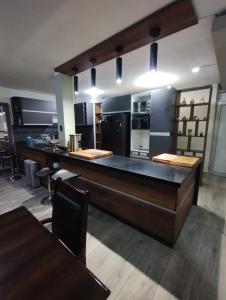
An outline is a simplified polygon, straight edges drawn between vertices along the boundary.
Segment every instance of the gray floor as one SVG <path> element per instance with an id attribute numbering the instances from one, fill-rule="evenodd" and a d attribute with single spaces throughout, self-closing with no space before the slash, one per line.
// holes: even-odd
<path id="1" fill-rule="evenodd" d="M 199 207 L 193 207 L 174 249 L 171 249 L 100 211 L 91 207 L 89 209 L 87 244 L 87 266 L 111 291 L 110 299 L 158 299 L 162 300 L 169 299 L 219 299 L 226 300 L 226 229 L 225 225 L 226 209 L 226 179 L 212 176 L 208 176 L 199 192 Z M 46 189 L 40 188 L 32 190 L 26 186 L 24 180 L 20 180 L 11 185 L 1 174 L 0 181 L 0 214 L 24 204 L 37 218 L 41 219 L 51 215 L 51 207 L 40 205 L 40 198 L 46 194 Z"/>

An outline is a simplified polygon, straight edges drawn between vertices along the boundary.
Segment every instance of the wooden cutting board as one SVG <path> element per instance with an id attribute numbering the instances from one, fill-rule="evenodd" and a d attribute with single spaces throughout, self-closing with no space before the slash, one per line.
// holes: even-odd
<path id="1" fill-rule="evenodd" d="M 87 149 L 85 150 L 76 151 L 72 152 L 69 152 L 69 155 L 72 156 L 81 158 L 85 159 L 90 160 L 103 157 L 112 155 L 113 153 L 114 152 L 110 151 L 95 149 Z"/>
<path id="2" fill-rule="evenodd" d="M 188 167 L 193 167 L 199 160 L 199 158 L 195 157 L 184 156 L 174 155 L 165 153 L 157 156 L 155 156 L 151 159 L 154 161 L 168 164 L 181 166 Z"/>

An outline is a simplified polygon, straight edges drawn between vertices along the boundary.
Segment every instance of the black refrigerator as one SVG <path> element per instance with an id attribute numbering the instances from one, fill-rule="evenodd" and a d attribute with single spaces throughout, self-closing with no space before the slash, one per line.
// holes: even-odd
<path id="1" fill-rule="evenodd" d="M 116 155 L 129 156 L 130 152 L 130 113 L 116 113 L 114 114 L 109 114 L 103 115 L 102 122 L 101 121 L 102 143 L 102 149 L 105 150 L 111 150 Z"/>

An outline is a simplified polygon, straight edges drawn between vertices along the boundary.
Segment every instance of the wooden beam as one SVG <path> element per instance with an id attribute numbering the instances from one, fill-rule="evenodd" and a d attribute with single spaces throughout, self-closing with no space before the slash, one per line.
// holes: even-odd
<path id="1" fill-rule="evenodd" d="M 192 4 L 190 0 L 179 0 L 168 5 L 141 20 L 107 39 L 56 68 L 55 71 L 64 74 L 71 76 L 86 70 L 92 66 L 89 59 L 96 59 L 96 65 L 103 63 L 118 56 L 117 52 L 115 50 L 116 47 L 122 47 L 121 55 L 139 48 L 148 44 L 153 40 L 150 36 L 150 30 L 157 27 L 161 29 L 158 39 L 162 38 L 194 25 L 198 23 L 198 20 Z"/>

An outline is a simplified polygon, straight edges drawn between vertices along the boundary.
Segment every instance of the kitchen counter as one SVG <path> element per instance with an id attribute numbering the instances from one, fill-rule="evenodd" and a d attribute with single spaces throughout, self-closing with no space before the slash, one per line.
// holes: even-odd
<path id="1" fill-rule="evenodd" d="M 76 161 L 76 160 L 85 162 L 89 164 L 93 164 L 120 171 L 123 173 L 127 173 L 134 174 L 140 177 L 146 178 L 173 184 L 180 186 L 192 172 L 193 170 L 185 167 L 171 166 L 160 163 L 153 162 L 149 160 L 145 160 L 127 157 L 115 155 L 110 156 L 106 157 L 89 160 L 71 156 L 67 153 L 59 153 L 46 150 L 36 147 L 27 147 L 29 148 L 38 151 L 54 155 L 55 157 L 60 156 Z"/>
<path id="2" fill-rule="evenodd" d="M 18 146 L 18 153 L 21 159 L 33 159 L 38 162 L 42 166 L 52 166 L 53 162 L 58 162 L 61 168 L 80 174 L 81 176 L 72 180 L 72 183 L 90 192 L 90 203 L 122 220 L 171 246 L 175 244 L 187 216 L 192 206 L 197 204 L 199 184 L 201 160 L 192 168 L 181 167 L 132 158 L 113 155 L 107 157 L 90 160 L 69 156 L 68 153 L 58 153 L 34 147 L 30 148 L 22 146 Z"/>

